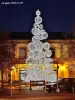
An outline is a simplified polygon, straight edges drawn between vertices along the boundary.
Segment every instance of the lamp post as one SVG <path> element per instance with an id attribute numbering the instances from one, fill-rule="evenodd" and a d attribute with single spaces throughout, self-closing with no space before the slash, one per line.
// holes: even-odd
<path id="1" fill-rule="evenodd" d="M 12 70 L 14 69 L 11 69 L 11 97 L 12 95 Z"/>
<path id="2" fill-rule="evenodd" d="M 11 71 L 11 97 L 12 95 L 12 69 Z"/>
<path id="3" fill-rule="evenodd" d="M 58 82 L 58 70 L 59 68 L 58 63 L 58 59 L 57 62 L 57 85 L 56 92 L 59 93 Z"/>
<path id="4" fill-rule="evenodd" d="M 12 72 L 13 68 L 11 68 L 11 97 L 12 95 Z"/>

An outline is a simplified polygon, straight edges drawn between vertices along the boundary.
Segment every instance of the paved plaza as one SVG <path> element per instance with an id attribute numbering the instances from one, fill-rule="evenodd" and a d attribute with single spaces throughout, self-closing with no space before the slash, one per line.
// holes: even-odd
<path id="1" fill-rule="evenodd" d="M 11 94 L 11 88 L 9 87 L 7 87 L 2 94 L 0 92 L 0 100 L 75 100 L 75 93 L 69 93 L 65 91 L 60 93 L 49 93 L 45 94 L 45 90 L 42 90 L 41 87 L 39 91 L 39 88 L 37 91 L 34 87 L 32 91 L 30 91 L 27 86 L 27 90 L 25 86 L 25 89 L 23 86 L 24 89 L 21 90 L 17 87 L 12 87 L 12 97 Z"/>
<path id="2" fill-rule="evenodd" d="M 45 94 L 44 91 L 38 90 L 33 90 L 31 91 L 27 90 L 24 90 L 20 91 L 13 91 L 13 95 L 12 96 L 8 95 L 10 96 L 2 96 L 0 97 L 1 99 L 0 100 L 75 100 L 75 93 L 57 93 L 59 94 L 55 93 L 51 93 Z"/>

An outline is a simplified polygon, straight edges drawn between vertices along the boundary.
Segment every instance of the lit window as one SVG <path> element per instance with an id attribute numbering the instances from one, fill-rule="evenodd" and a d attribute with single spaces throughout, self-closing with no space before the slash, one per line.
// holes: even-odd
<path id="1" fill-rule="evenodd" d="M 19 57 L 21 58 L 25 58 L 26 56 L 26 48 L 24 47 L 20 47 L 19 50 Z"/>

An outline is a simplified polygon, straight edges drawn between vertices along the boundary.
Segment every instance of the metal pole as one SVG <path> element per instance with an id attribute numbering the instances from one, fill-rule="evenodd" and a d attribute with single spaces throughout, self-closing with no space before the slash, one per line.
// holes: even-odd
<path id="1" fill-rule="evenodd" d="M 45 67 L 45 95 L 46 93 L 46 65 Z"/>
<path id="2" fill-rule="evenodd" d="M 56 92 L 58 93 L 59 92 L 58 83 L 58 67 L 59 69 L 58 63 L 58 59 L 57 61 L 57 87 Z"/>
<path id="3" fill-rule="evenodd" d="M 46 93 L 46 80 L 45 82 L 45 95 Z"/>
<path id="4" fill-rule="evenodd" d="M 57 63 L 57 90 L 58 88 L 58 61 Z"/>
<path id="5" fill-rule="evenodd" d="M 12 70 L 11 72 L 11 97 L 12 95 Z"/>

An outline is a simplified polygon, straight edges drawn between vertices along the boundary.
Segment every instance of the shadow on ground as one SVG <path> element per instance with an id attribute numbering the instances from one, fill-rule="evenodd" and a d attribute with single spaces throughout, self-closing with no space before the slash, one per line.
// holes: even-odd
<path id="1" fill-rule="evenodd" d="M 11 94 L 10 90 L 6 89 L 0 89 L 0 96 L 10 96 Z"/>

